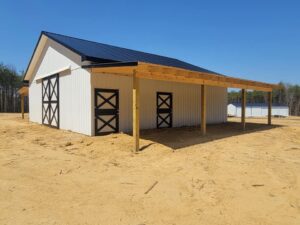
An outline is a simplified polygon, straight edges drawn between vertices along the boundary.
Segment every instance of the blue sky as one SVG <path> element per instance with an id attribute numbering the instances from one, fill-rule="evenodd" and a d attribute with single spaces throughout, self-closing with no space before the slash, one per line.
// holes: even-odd
<path id="1" fill-rule="evenodd" d="M 255 1 L 213 1 L 166 1 L 160 0 L 142 1 L 82 1 L 15 1 L 0 0 L 1 11 L 0 16 L 0 62 L 13 65 L 19 70 L 25 70 L 41 30 L 54 32 L 96 41 L 177 58 L 227 75 L 274 83 L 281 81 L 300 84 L 300 1 Z"/>

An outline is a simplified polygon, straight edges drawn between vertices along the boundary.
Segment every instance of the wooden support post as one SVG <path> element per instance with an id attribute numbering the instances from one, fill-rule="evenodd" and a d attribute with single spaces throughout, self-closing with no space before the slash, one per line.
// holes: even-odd
<path id="1" fill-rule="evenodd" d="M 24 119 L 24 99 L 25 97 L 22 93 L 21 98 L 21 107 L 22 119 Z"/>
<path id="2" fill-rule="evenodd" d="M 272 124 L 271 120 L 272 116 L 272 92 L 268 92 L 268 125 L 271 125 Z"/>
<path id="3" fill-rule="evenodd" d="M 246 113 L 246 90 L 244 89 L 242 89 L 242 101 L 241 116 L 241 121 L 243 130 L 247 129 L 246 128 L 246 119 L 245 121 Z"/>
<path id="4" fill-rule="evenodd" d="M 139 138 L 140 134 L 139 121 L 139 100 L 140 96 L 139 83 L 139 78 L 136 77 L 136 72 L 134 69 L 133 74 L 133 129 L 134 147 L 134 152 L 138 152 L 139 150 Z"/>
<path id="5" fill-rule="evenodd" d="M 205 85 L 201 85 L 201 134 L 204 135 L 206 134 L 206 87 Z"/>

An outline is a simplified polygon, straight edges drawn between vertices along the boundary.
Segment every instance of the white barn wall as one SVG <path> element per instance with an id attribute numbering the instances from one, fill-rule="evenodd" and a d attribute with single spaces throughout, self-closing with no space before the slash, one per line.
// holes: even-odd
<path id="1" fill-rule="evenodd" d="M 227 111 L 228 116 L 236 116 L 237 112 L 237 107 L 232 104 L 228 104 L 228 108 L 227 106 L 228 111 L 228 113 Z"/>
<path id="2" fill-rule="evenodd" d="M 260 107 L 261 108 L 261 116 L 267 116 L 268 115 L 268 108 L 267 107 Z M 272 112 L 272 115 L 273 115 L 273 112 Z M 273 110 L 272 111 L 273 111 Z"/>
<path id="3" fill-rule="evenodd" d="M 60 85 L 60 128 L 63 129 L 88 135 L 91 135 L 91 90 L 90 73 L 83 69 L 79 68 L 72 71 L 71 70 L 71 74 L 64 75 L 62 74 L 59 79 Z"/>
<path id="4" fill-rule="evenodd" d="M 42 123 L 42 93 L 41 80 L 34 80 L 36 77 L 56 71 L 66 67 L 70 66 L 70 70 L 68 72 L 60 73 L 59 78 L 59 92 L 60 102 L 59 106 L 60 116 L 60 128 L 89 135 L 91 135 L 91 96 L 90 73 L 87 71 L 81 68 L 81 57 L 53 40 L 47 38 L 46 42 L 38 62 L 29 83 L 29 119 L 33 122 Z"/>
<path id="5" fill-rule="evenodd" d="M 264 117 L 268 116 L 268 107 L 266 106 L 247 106 L 246 104 L 246 117 Z M 288 107 L 284 106 L 272 106 L 272 116 L 281 116 L 288 117 L 289 115 L 289 111 Z M 241 117 L 241 107 L 239 106 L 236 107 L 236 112 L 234 115 L 234 116 Z M 229 104 L 228 107 L 228 111 L 235 112 L 232 110 L 230 110 L 234 107 L 230 106 L 233 104 Z"/>
<path id="6" fill-rule="evenodd" d="M 246 112 L 245 116 L 247 117 L 251 117 L 253 112 L 254 112 L 258 113 L 251 107 L 246 107 Z M 241 107 L 236 107 L 236 115 L 234 116 L 241 117 L 241 110 L 242 112 Z"/>
<path id="7" fill-rule="evenodd" d="M 29 94 L 28 92 L 29 98 L 29 119 L 31 122 L 42 123 L 42 90 L 41 81 L 38 82 L 30 80 L 29 85 Z"/>
<path id="8" fill-rule="evenodd" d="M 187 126 L 200 125 L 200 104 L 201 90 L 200 85 L 187 84 L 144 79 L 140 79 L 140 129 L 147 129 L 156 128 L 156 92 L 173 92 L 173 127 Z M 119 89 L 119 125 L 120 131 L 128 132 L 128 131 L 132 130 L 132 78 L 120 76 L 104 74 L 92 74 L 92 102 L 94 102 L 94 88 L 98 88 Z M 207 123 L 221 123 L 227 121 L 227 89 L 218 87 L 207 87 Z M 94 121 L 92 121 L 92 132 L 94 135 Z M 94 108 L 92 105 L 92 118 L 94 118 Z"/>
<path id="9" fill-rule="evenodd" d="M 207 86 L 207 123 L 210 124 L 214 124 L 227 122 L 227 89 L 228 88 Z M 200 104 L 200 100 L 201 94 L 199 94 L 199 96 L 194 99 L 195 104 Z M 199 119 L 201 122 L 200 115 L 200 110 L 196 115 Z M 201 86 L 195 84 L 195 88 L 200 89 L 199 87 Z M 188 88 L 189 84 L 185 87 Z"/>
<path id="10" fill-rule="evenodd" d="M 252 108 L 250 107 L 246 107 L 246 112 L 245 116 L 247 117 L 251 117 L 252 113 Z"/>
<path id="11" fill-rule="evenodd" d="M 237 107 L 236 110 L 236 115 L 237 117 L 241 117 L 241 107 Z"/>
<path id="12" fill-rule="evenodd" d="M 262 111 L 262 107 L 251 107 L 251 110 L 252 112 L 250 116 L 253 117 L 259 117 L 263 116 Z M 268 113 L 268 110 L 266 110 L 266 113 Z M 267 115 L 268 114 L 264 115 L 267 116 Z"/>
<path id="13" fill-rule="evenodd" d="M 279 115 L 287 117 L 289 116 L 289 109 L 286 105 L 286 107 L 273 107 L 272 110 L 272 115 Z"/>

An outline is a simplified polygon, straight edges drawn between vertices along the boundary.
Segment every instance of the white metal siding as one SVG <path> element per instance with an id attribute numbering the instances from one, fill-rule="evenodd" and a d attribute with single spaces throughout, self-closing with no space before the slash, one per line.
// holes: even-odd
<path id="1" fill-rule="evenodd" d="M 228 104 L 228 116 L 236 116 L 237 112 L 237 107 L 232 104 Z"/>
<path id="2" fill-rule="evenodd" d="M 42 123 L 42 91 L 41 80 L 37 82 L 35 81 L 30 81 L 29 86 L 29 109 L 29 120 L 33 122 L 40 123 Z"/>
<path id="3" fill-rule="evenodd" d="M 246 117 L 266 117 L 268 114 L 268 107 L 266 106 L 246 106 Z M 272 116 L 282 116 L 286 117 L 289 116 L 289 111 L 288 107 L 284 106 L 272 106 Z M 234 115 L 234 116 L 241 117 L 241 107 L 239 106 L 237 107 L 236 108 L 236 112 Z M 232 107 L 230 103 L 228 106 L 228 111 L 232 112 Z"/>
<path id="4" fill-rule="evenodd" d="M 244 116 L 248 117 L 251 117 L 252 115 L 252 107 L 246 107 L 246 115 Z"/>
<path id="5" fill-rule="evenodd" d="M 276 115 L 288 117 L 289 115 L 289 108 L 287 107 L 273 107 L 272 110 L 272 115 Z"/>
<path id="6" fill-rule="evenodd" d="M 65 75 L 60 75 L 60 124 L 61 129 L 69 130 L 87 135 L 91 135 L 91 94 L 90 73 L 83 69 L 79 68 L 72 71 L 71 74 Z"/>
<path id="7" fill-rule="evenodd" d="M 251 113 L 250 117 L 259 117 L 263 116 L 262 112 L 262 108 L 260 107 L 251 107 Z M 266 113 L 268 113 L 267 110 Z"/>
<path id="8" fill-rule="evenodd" d="M 237 117 L 241 117 L 241 109 L 242 108 L 238 107 L 236 109 L 236 115 Z"/>
<path id="9" fill-rule="evenodd" d="M 47 39 L 46 43 L 30 81 L 29 90 L 29 117 L 32 122 L 42 123 L 42 93 L 41 80 L 34 80 L 34 77 L 53 72 L 65 67 L 70 66 L 70 71 L 59 74 L 59 92 L 60 102 L 59 106 L 60 116 L 60 128 L 89 135 L 91 135 L 91 94 L 90 73 L 87 71 L 81 68 L 81 57 L 58 43 L 50 39 Z"/>
<path id="10" fill-rule="evenodd" d="M 200 125 L 200 104 L 201 90 L 200 85 L 187 84 L 154 80 L 140 79 L 140 125 L 141 129 L 145 129 L 156 128 L 156 92 L 173 92 L 173 127 Z M 104 74 L 92 74 L 92 89 L 97 88 L 119 89 L 119 113 L 120 119 L 119 125 L 120 131 L 130 131 L 132 128 L 132 78 L 120 76 Z M 207 123 L 219 123 L 226 122 L 227 118 L 227 89 L 219 87 L 207 87 Z M 92 122 L 92 132 L 94 135 L 94 122 Z M 94 106 L 92 112 L 92 117 L 94 117 Z M 94 90 L 92 93 L 92 97 L 94 100 Z"/>

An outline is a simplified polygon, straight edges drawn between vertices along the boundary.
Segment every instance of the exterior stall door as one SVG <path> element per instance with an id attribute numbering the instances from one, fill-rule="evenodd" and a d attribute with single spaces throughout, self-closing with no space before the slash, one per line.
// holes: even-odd
<path id="1" fill-rule="evenodd" d="M 172 110 L 173 106 L 172 93 L 164 92 L 157 92 L 157 128 L 171 128 L 172 126 Z"/>
<path id="2" fill-rule="evenodd" d="M 57 74 L 42 79 L 42 124 L 52 127 L 57 128 L 59 128 L 59 75 Z"/>
<path id="3" fill-rule="evenodd" d="M 111 133 L 115 133 L 119 132 L 119 90 L 111 89 L 95 89 L 95 135 L 103 135 Z"/>

